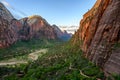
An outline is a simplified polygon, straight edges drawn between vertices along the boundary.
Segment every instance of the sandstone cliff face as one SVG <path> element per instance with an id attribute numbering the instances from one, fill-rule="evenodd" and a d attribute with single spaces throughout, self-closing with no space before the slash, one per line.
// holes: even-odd
<path id="1" fill-rule="evenodd" d="M 27 22 L 28 18 L 24 18 L 18 21 L 21 25 L 21 26 L 18 31 L 19 39 L 22 40 L 29 40 L 33 37 L 32 36 L 30 33 L 30 27 Z"/>
<path id="2" fill-rule="evenodd" d="M 84 56 L 96 64 L 102 67 L 103 70 L 107 73 L 116 73 L 120 74 L 120 49 L 118 48 L 114 50 L 114 44 L 119 44 L 120 38 L 120 0 L 97 0 L 96 4 L 93 7 L 93 8 L 86 13 L 80 23 L 80 27 L 78 31 L 77 31 L 73 37 L 72 41 L 74 44 L 78 44 L 79 43 L 80 48 L 83 50 L 84 54 Z"/>
<path id="3" fill-rule="evenodd" d="M 17 39 L 20 40 L 22 39 L 21 35 L 22 36 L 20 33 L 21 30 L 23 30 L 23 26 L 19 20 L 13 19 L 11 21 L 11 25 L 15 32 L 16 36 Z"/>
<path id="4" fill-rule="evenodd" d="M 11 26 L 10 22 L 5 19 L 3 19 L 0 15 L 0 48 L 2 48 L 10 46 L 12 44 L 17 41 L 17 36 L 15 32 L 15 29 Z"/>
<path id="5" fill-rule="evenodd" d="M 11 24 L 11 19 L 12 21 L 13 17 L 11 14 L 5 7 L 1 2 L 0 4 L 0 48 L 3 48 L 9 46 L 15 42 L 17 41 L 17 35 L 15 31 L 15 30 Z"/>
<path id="6" fill-rule="evenodd" d="M 51 39 L 56 39 L 57 37 L 53 28 L 51 28 L 53 27 L 49 25 L 46 20 L 41 17 L 37 15 L 33 15 L 35 16 L 29 16 L 31 17 L 21 19 L 20 21 L 23 26 L 21 30 L 20 29 L 19 33 L 24 40 L 25 37 L 27 41 L 27 39 L 35 38 L 42 39 L 42 38 Z"/>

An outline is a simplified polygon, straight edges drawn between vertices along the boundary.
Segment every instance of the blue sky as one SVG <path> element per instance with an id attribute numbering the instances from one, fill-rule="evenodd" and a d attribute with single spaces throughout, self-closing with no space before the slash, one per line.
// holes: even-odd
<path id="1" fill-rule="evenodd" d="M 18 18 L 24 17 L 27 16 L 35 15 L 39 15 L 46 19 L 49 22 L 47 23 L 59 25 L 69 26 L 74 25 L 79 26 L 79 23 L 82 18 L 83 14 L 89 10 L 94 4 L 97 1 L 95 0 L 0 0 L 0 1 L 4 1 L 9 10 Z"/>

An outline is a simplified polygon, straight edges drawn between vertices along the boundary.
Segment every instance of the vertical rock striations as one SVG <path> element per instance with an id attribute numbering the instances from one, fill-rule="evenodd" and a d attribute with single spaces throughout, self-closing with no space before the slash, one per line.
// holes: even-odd
<path id="1" fill-rule="evenodd" d="M 118 48 L 114 50 L 113 51 L 114 45 L 115 44 L 119 44 L 120 38 L 120 0 L 97 0 L 97 1 L 91 10 L 88 11 L 84 16 L 80 23 L 80 27 L 73 37 L 72 42 L 75 44 L 79 43 L 80 48 L 82 49 L 86 58 L 87 58 L 96 64 L 102 67 L 106 73 L 116 73 L 120 74 L 120 49 Z"/>
<path id="2" fill-rule="evenodd" d="M 0 4 L 0 48 L 6 47 L 12 44 L 17 41 L 17 36 L 14 29 L 11 24 L 11 19 L 12 21 L 13 17 L 11 14 L 5 7 L 1 2 Z"/>
<path id="3" fill-rule="evenodd" d="M 21 22 L 23 26 L 22 30 L 20 30 L 19 34 L 20 32 L 20 36 L 21 35 L 27 39 L 36 38 L 40 39 L 44 38 L 49 39 L 56 39 L 57 37 L 55 32 L 53 28 L 49 23 L 48 25 L 48 22 L 40 16 L 36 15 L 32 15 L 34 16 L 29 16 L 31 17 L 21 19 L 20 22 Z"/>
<path id="4" fill-rule="evenodd" d="M 14 29 L 10 23 L 10 22 L 5 19 L 3 19 L 0 15 L 0 48 L 8 47 L 9 46 L 15 42 L 17 41 L 17 37 L 16 33 Z"/>

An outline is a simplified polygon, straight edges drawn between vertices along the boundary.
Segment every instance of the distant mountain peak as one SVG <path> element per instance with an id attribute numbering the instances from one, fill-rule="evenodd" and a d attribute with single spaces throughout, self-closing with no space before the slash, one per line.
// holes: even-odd
<path id="1" fill-rule="evenodd" d="M 39 15 L 34 15 L 27 17 L 30 19 L 38 18 L 36 19 L 44 19 Z"/>
<path id="2" fill-rule="evenodd" d="M 42 25 L 43 24 L 50 25 L 44 18 L 39 15 L 34 15 L 27 17 L 28 19 L 28 23 L 31 24 L 32 24 L 39 21 Z"/>

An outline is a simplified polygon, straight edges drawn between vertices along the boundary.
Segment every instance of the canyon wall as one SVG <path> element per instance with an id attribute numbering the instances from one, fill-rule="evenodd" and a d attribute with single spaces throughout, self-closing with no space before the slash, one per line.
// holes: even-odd
<path id="1" fill-rule="evenodd" d="M 17 41 L 17 34 L 15 33 L 15 29 L 12 27 L 11 22 L 11 21 L 14 17 L 12 15 L 5 7 L 1 2 L 0 5 L 0 48 L 8 47 L 9 46 Z"/>
<path id="2" fill-rule="evenodd" d="M 120 0 L 97 0 L 95 4 L 92 9 L 87 12 L 88 13 L 84 14 L 83 18 L 80 23 L 80 26 L 77 32 L 75 32 L 75 34 L 72 39 L 72 43 L 75 45 L 78 45 L 82 50 L 84 54 L 83 55 L 97 65 L 101 66 L 101 68 L 106 72 L 104 73 L 110 74 L 115 73 L 120 74 L 120 46 L 119 48 L 120 40 Z M 119 45 L 116 47 L 114 46 Z"/>

